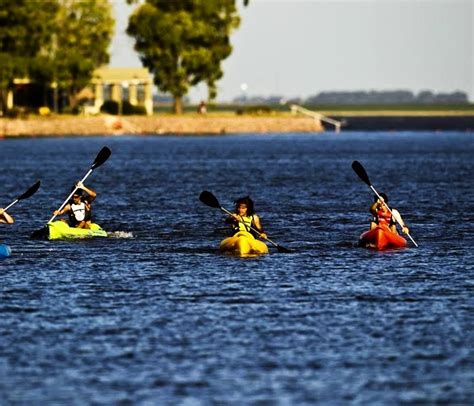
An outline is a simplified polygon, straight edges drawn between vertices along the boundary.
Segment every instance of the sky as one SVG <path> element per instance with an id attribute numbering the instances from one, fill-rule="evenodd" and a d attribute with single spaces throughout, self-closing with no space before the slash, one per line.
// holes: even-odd
<path id="1" fill-rule="evenodd" d="M 238 1 L 242 21 L 239 28 L 230 36 L 234 51 L 222 64 L 224 76 L 218 83 L 218 101 L 229 101 L 238 96 L 263 96 L 280 95 L 287 98 L 306 97 L 326 91 L 412 90 L 415 94 L 426 89 L 437 93 L 444 92 L 464 91 L 474 102 L 474 42 L 473 38 L 474 0 L 251 0 L 246 8 Z M 116 33 L 111 48 L 111 67 L 141 67 L 140 61 L 133 48 L 134 41 L 125 34 L 128 16 L 133 7 L 127 6 L 124 0 L 112 0 L 117 20 Z M 207 92 L 205 86 L 199 86 L 188 94 L 194 102 L 206 98 Z"/>

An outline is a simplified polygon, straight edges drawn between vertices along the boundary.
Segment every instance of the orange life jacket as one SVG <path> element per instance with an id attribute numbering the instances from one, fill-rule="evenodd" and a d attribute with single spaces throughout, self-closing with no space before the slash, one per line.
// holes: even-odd
<path id="1" fill-rule="evenodd" d="M 381 209 L 377 211 L 376 221 L 380 225 L 385 225 L 390 226 L 393 224 L 394 224 L 391 213 L 387 210 L 388 211 L 384 211 Z"/>

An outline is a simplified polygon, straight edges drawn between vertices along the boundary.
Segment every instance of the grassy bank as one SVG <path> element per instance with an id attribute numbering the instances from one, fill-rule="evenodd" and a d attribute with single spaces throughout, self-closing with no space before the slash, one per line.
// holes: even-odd
<path id="1" fill-rule="evenodd" d="M 302 105 L 304 108 L 330 116 L 332 115 L 367 116 L 399 116 L 403 115 L 408 116 L 445 116 L 468 115 L 474 115 L 474 104 L 469 104 L 421 105 L 351 105 Z M 220 114 L 253 115 L 267 115 L 290 114 L 290 105 L 285 105 L 273 104 L 269 105 L 261 104 L 263 105 L 213 104 L 208 106 L 208 114 Z M 193 113 L 197 111 L 197 106 L 185 106 L 185 113 Z M 162 105 L 158 110 L 167 113 L 171 113 L 171 106 Z"/>

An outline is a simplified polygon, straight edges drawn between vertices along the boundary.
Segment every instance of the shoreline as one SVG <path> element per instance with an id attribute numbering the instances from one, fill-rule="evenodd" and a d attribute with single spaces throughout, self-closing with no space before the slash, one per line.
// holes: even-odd
<path id="1" fill-rule="evenodd" d="M 310 117 L 281 114 L 258 116 L 212 113 L 207 115 L 189 114 L 178 116 L 165 114 L 150 116 L 118 116 L 102 115 L 90 117 L 84 116 L 57 116 L 43 117 L 35 116 L 19 119 L 0 118 L 0 138 L 73 136 L 124 135 L 205 135 L 287 133 L 309 133 L 334 132 L 334 127 L 323 123 Z M 341 132 L 348 131 L 474 131 L 474 115 L 446 114 L 425 114 L 405 112 L 396 112 L 392 114 L 378 114 L 374 112 L 362 114 L 351 112 L 337 113 L 325 112 L 329 117 L 344 122 Z"/>
<path id="2" fill-rule="evenodd" d="M 200 135 L 204 134 L 217 135 L 240 133 L 280 133 L 298 132 L 305 133 L 325 131 L 320 122 L 308 117 L 278 116 L 251 117 L 231 116 L 211 116 L 185 115 L 181 116 L 159 115 L 149 117 L 141 116 L 129 116 L 123 117 L 103 115 L 94 117 L 74 116 L 43 117 L 23 119 L 0 119 L 0 137 L 28 137 L 51 136 L 88 135 L 119 135 L 123 134 L 132 135 Z"/>

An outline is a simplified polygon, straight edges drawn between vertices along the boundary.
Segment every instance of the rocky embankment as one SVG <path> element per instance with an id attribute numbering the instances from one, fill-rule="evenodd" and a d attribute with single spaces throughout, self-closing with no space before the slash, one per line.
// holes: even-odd
<path id="1" fill-rule="evenodd" d="M 320 123 L 312 118 L 293 116 L 215 116 L 209 115 L 205 116 L 193 115 L 185 116 L 157 115 L 152 117 L 132 116 L 123 117 L 111 116 L 84 117 L 78 116 L 65 117 L 61 116 L 55 117 L 42 117 L 23 119 L 0 119 L 0 137 L 35 136 L 97 135 L 146 134 L 153 135 L 176 134 L 188 135 L 195 134 L 222 134 L 243 133 L 318 132 L 324 130 Z"/>

